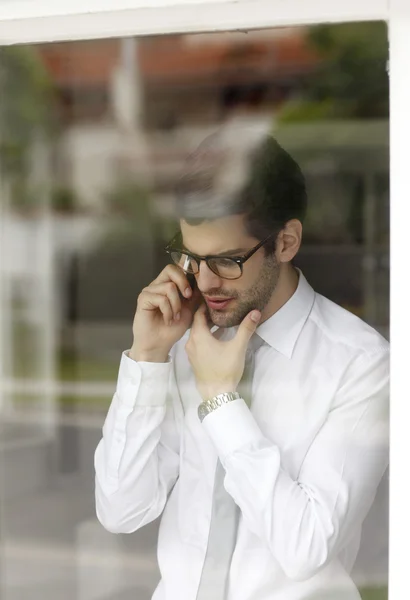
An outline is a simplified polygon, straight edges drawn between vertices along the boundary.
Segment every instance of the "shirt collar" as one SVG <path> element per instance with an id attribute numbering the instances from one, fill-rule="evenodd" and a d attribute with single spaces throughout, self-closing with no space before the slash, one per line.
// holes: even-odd
<path id="1" fill-rule="evenodd" d="M 274 314 L 259 326 L 256 330 L 257 335 L 266 343 L 288 358 L 292 357 L 293 351 L 298 338 L 313 306 L 315 296 L 315 292 L 306 279 L 300 269 L 296 268 L 299 274 L 299 279 L 297 289 L 288 301 Z M 238 327 L 234 327 L 220 330 L 219 326 L 213 326 L 210 331 L 217 334 L 215 335 L 221 339 L 231 339 L 236 333 Z"/>
<path id="2" fill-rule="evenodd" d="M 256 333 L 269 345 L 285 356 L 291 359 L 295 345 L 305 323 L 311 311 L 314 302 L 315 292 L 306 279 L 301 271 L 297 269 L 299 276 L 299 280 L 297 289 L 288 301 L 274 314 L 257 328 Z"/>

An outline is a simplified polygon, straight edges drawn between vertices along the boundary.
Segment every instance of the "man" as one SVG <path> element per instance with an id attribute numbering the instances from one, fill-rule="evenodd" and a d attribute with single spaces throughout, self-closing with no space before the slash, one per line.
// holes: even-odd
<path id="1" fill-rule="evenodd" d="M 314 291 L 292 262 L 300 247 L 306 204 L 305 180 L 298 166 L 272 137 L 249 131 L 244 134 L 228 127 L 211 136 L 190 156 L 177 190 L 180 232 L 167 249 L 173 261 L 139 296 L 133 327 L 133 346 L 122 358 L 117 387 L 95 455 L 97 517 L 110 532 L 131 533 L 162 515 L 157 554 L 162 578 L 154 594 L 154 600 L 196 600 L 208 599 L 249 600 L 356 599 L 360 597 L 349 575 L 358 550 L 361 527 L 387 465 L 389 345 L 374 329 Z"/>

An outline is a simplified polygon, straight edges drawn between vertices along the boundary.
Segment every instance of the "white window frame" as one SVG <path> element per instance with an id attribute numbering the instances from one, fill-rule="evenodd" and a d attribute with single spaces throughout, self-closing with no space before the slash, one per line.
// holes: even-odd
<path id="1" fill-rule="evenodd" d="M 389 0 L 195 0 L 1 0 L 0 5 L 0 44 L 64 40 L 187 32 L 203 32 L 261 28 L 312 23 L 388 19 L 389 13 Z"/>
<path id="2" fill-rule="evenodd" d="M 1 0 L 0 5 L 0 45 L 52 41 L 176 33 L 246 30 L 289 25 L 372 20 L 385 20 L 389 26 L 390 50 L 390 96 L 391 118 L 390 122 L 391 178 L 391 337 L 392 348 L 391 419 L 390 515 L 390 553 L 389 598 L 395 600 L 409 597 L 408 547 L 410 538 L 410 489 L 406 482 L 407 462 L 410 458 L 410 433 L 407 421 L 409 415 L 410 395 L 407 386 L 407 366 L 406 346 L 410 338 L 410 311 L 406 294 L 408 265 L 407 255 L 410 215 L 410 173 L 409 154 L 410 130 L 410 0 L 151 0 Z"/>

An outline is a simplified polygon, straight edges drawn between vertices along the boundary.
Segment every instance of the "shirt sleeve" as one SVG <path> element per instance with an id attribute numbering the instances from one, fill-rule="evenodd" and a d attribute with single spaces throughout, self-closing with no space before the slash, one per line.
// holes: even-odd
<path id="1" fill-rule="evenodd" d="M 297 480 L 292 479 L 282 466 L 279 448 L 264 436 L 244 401 L 239 400 L 223 406 L 204 418 L 203 425 L 214 442 L 226 472 L 225 487 L 239 506 L 247 526 L 266 543 L 288 577 L 297 580 L 308 579 L 338 554 L 357 532 L 373 502 L 378 485 L 388 464 L 388 424 L 389 368 L 388 351 L 381 350 L 373 354 L 361 355 L 349 366 L 326 421 L 311 445 L 302 464 Z"/>
<path id="2" fill-rule="evenodd" d="M 124 351 L 121 361 L 116 390 L 103 427 L 103 434 L 95 453 L 95 489 L 97 517 L 105 528 L 116 533 L 130 533 L 157 518 L 162 512 L 169 493 L 176 481 L 179 471 L 179 450 L 178 409 L 181 405 L 175 383 L 172 358 L 166 363 L 135 362 Z"/>

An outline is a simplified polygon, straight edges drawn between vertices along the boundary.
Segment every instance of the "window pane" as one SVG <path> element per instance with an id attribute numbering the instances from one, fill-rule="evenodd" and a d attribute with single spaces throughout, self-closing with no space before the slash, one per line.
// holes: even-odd
<path id="1" fill-rule="evenodd" d="M 154 280 L 170 260 L 164 249 L 179 226 L 178 185 L 188 157 L 205 138 L 226 126 L 245 125 L 252 132 L 269 132 L 298 163 L 306 179 L 308 206 L 302 244 L 294 261 L 314 290 L 363 320 L 389 339 L 389 177 L 387 35 L 385 23 L 360 23 L 278 29 L 235 34 L 182 35 L 73 42 L 2 48 L 0 56 L 1 278 L 2 384 L 0 473 L 2 566 L 1 595 L 6 600 L 26 598 L 96 600 L 107 598 L 149 600 L 160 579 L 157 558 L 158 517 L 130 536 L 107 533 L 94 515 L 94 454 L 116 388 L 121 355 L 133 345 L 133 320 L 139 293 Z M 387 478 L 385 474 L 364 527 L 360 551 L 349 549 L 354 565 L 346 565 L 365 600 L 387 599 Z M 304 438 L 311 414 L 291 413 L 290 405 L 267 409 L 259 397 L 254 407 L 259 426 L 276 410 L 284 432 L 288 426 L 294 432 L 280 441 L 267 429 L 265 435 L 280 447 L 285 470 L 297 478 L 308 447 L 292 456 L 285 449 Z M 207 209 L 216 211 L 212 220 L 199 213 L 187 220 L 191 233 L 190 251 L 202 255 L 234 250 L 232 229 L 220 227 L 218 242 L 203 233 L 226 217 L 221 208 L 229 194 L 209 195 Z M 202 470 L 188 510 L 181 507 L 177 529 L 192 556 L 204 550 L 205 506 L 210 507 L 212 499 L 202 495 L 206 472 L 212 490 L 211 470 Z M 260 271 L 268 245 L 244 264 L 244 272 L 254 276 L 241 307 L 250 310 L 263 297 L 276 266 Z M 205 295 L 231 299 L 226 308 L 208 310 L 216 325 L 223 311 L 238 310 L 242 279 L 222 284 L 209 272 L 199 285 Z M 202 172 L 202 190 L 210 190 L 217 180 L 220 191 L 237 190 L 247 171 L 246 164 L 226 166 L 223 154 L 216 173 Z M 237 221 L 243 254 L 263 238 L 253 228 L 247 237 Z M 201 436 L 194 412 L 186 412 L 188 432 L 184 440 Z M 292 370 L 279 395 L 284 399 L 297 379 Z M 192 399 L 197 392 L 184 378 L 178 388 Z M 190 454 L 183 467 L 195 471 L 199 457 Z M 137 408 L 122 427 L 130 433 Z M 173 454 L 167 437 L 163 449 L 169 459 Z M 214 452 L 203 437 L 204 456 Z M 249 552 L 247 567 L 258 577 Z M 238 151 L 248 143 L 246 135 L 238 141 Z M 195 210 L 201 207 L 201 195 L 194 197 Z M 173 491 L 186 483 L 181 475 Z M 294 231 L 283 243 L 292 244 Z M 195 576 L 189 562 L 186 571 Z"/>

